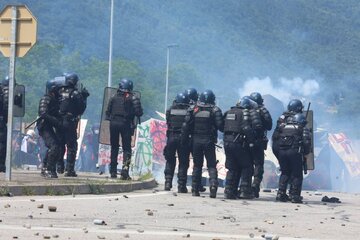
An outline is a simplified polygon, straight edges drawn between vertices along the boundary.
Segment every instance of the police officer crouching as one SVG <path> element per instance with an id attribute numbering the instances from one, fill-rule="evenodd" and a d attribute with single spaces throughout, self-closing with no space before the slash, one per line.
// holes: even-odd
<path id="1" fill-rule="evenodd" d="M 170 191 L 172 187 L 172 182 L 174 174 L 176 163 L 176 158 L 175 154 L 177 153 L 179 161 L 178 172 L 178 193 L 187 193 L 188 191 L 186 186 L 187 178 L 187 172 L 189 165 L 190 146 L 187 144 L 181 144 L 181 128 L 184 122 L 187 111 L 189 107 L 189 99 L 187 95 L 183 93 L 178 93 L 171 107 L 167 110 L 166 114 L 167 130 L 167 141 L 166 145 L 164 149 L 164 154 L 166 162 L 164 173 L 165 175 L 165 190 Z"/>
<path id="2" fill-rule="evenodd" d="M 287 106 L 288 111 L 284 112 L 279 118 L 274 132 L 272 137 L 273 143 L 272 147 L 275 155 L 278 159 L 280 165 L 281 173 L 279 184 L 278 192 L 276 200 L 284 202 L 291 200 L 294 203 L 302 203 L 301 191 L 302 187 L 303 175 L 302 171 L 303 169 L 303 156 L 310 152 L 311 144 L 311 134 L 309 129 L 305 127 L 307 122 L 303 113 L 303 105 L 301 101 L 297 99 L 292 99 Z M 286 194 L 287 186 L 290 183 L 289 196 Z"/>
<path id="3" fill-rule="evenodd" d="M 58 160 L 61 156 L 62 153 L 59 139 L 58 137 L 59 131 L 63 131 L 63 128 L 60 116 L 59 115 L 59 110 L 58 93 L 57 84 L 56 80 L 49 80 L 46 84 L 46 89 L 47 91 L 44 96 L 40 99 L 39 103 L 39 107 L 38 111 L 39 119 L 36 126 L 38 130 L 40 136 L 43 140 L 47 148 L 48 148 L 45 157 L 42 170 L 41 171 L 41 175 L 45 177 L 52 178 L 57 178 L 56 165 Z"/>
<path id="4" fill-rule="evenodd" d="M 226 177 L 225 192 L 225 198 L 230 199 L 237 199 L 237 188 L 241 177 L 239 198 L 245 199 L 249 199 L 253 198 L 251 187 L 251 181 L 253 173 L 253 160 L 251 154 L 251 149 L 256 145 L 256 129 L 258 127 L 260 116 L 252 106 L 250 98 L 242 98 L 239 103 L 224 114 L 224 146 L 226 158 L 225 167 L 228 169 Z"/>
<path id="5" fill-rule="evenodd" d="M 200 196 L 200 191 L 204 155 L 206 158 L 209 175 L 210 189 L 210 198 L 216 198 L 218 183 L 218 175 L 216 166 L 217 162 L 216 160 L 215 145 L 217 141 L 217 130 L 223 131 L 223 116 L 220 108 L 215 105 L 215 94 L 210 90 L 206 90 L 201 93 L 198 101 L 193 108 L 189 108 L 183 125 L 181 138 L 182 144 L 189 144 L 189 137 L 191 136 L 192 151 L 194 164 L 192 176 L 192 196 Z"/>
<path id="6" fill-rule="evenodd" d="M 133 92 L 133 81 L 126 79 L 122 79 L 119 84 L 119 88 L 116 95 L 110 98 L 106 113 L 106 119 L 110 121 L 110 132 L 111 154 L 110 172 L 111 178 L 117 178 L 117 161 L 119 149 L 119 135 L 121 134 L 123 157 L 123 164 L 121 172 L 121 180 L 131 180 L 129 173 L 129 169 L 131 161 L 132 150 L 131 149 L 131 138 L 134 133 L 135 127 L 134 122 L 136 117 L 140 118 L 143 114 L 143 111 L 140 100 Z"/>

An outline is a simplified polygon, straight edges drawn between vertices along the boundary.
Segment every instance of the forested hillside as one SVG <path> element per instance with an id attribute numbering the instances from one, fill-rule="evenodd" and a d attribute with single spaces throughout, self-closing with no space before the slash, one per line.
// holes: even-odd
<path id="1" fill-rule="evenodd" d="M 354 115 L 352 123 L 359 123 L 360 101 L 358 78 L 360 58 L 358 52 L 360 48 L 360 3 L 354 0 L 340 1 L 274 0 L 270 1 L 256 0 L 178 0 L 174 1 L 154 0 L 115 0 L 114 20 L 113 67 L 113 86 L 124 76 L 134 80 L 136 89 L 142 91 L 143 102 L 146 109 L 146 117 L 154 116 L 155 110 L 163 111 L 164 105 L 166 50 L 167 45 L 175 43 L 180 46 L 170 49 L 169 103 L 176 93 L 188 87 L 196 87 L 200 91 L 209 88 L 213 89 L 221 106 L 225 109 L 236 102 L 242 93 L 245 84 L 252 79 L 270 79 L 273 88 L 286 92 L 288 85 L 296 79 L 301 79 L 300 83 L 305 84 L 307 79 L 317 83 L 319 87 L 303 97 L 300 92 L 295 95 L 312 101 L 319 118 L 336 130 L 351 128 L 342 118 Z M 91 123 L 98 122 L 102 100 L 102 90 L 107 84 L 108 69 L 110 14 L 110 0 L 53 0 L 49 1 L 29 0 L 18 1 L 0 0 L 0 9 L 9 4 L 22 3 L 26 4 L 38 20 L 38 43 L 24 58 L 17 60 L 16 79 L 27 86 L 27 110 L 26 121 L 36 117 L 37 102 L 43 92 L 46 80 L 67 71 L 74 71 L 78 73 L 83 83 L 90 90 L 89 109 L 84 116 L 91 119 Z M 0 56 L 0 75 L 6 75 L 8 71 L 8 59 Z M 263 94 L 270 93 L 263 88 L 259 88 Z M 345 97 L 343 101 L 338 101 L 340 95 Z M 330 114 L 328 108 L 334 110 Z"/>

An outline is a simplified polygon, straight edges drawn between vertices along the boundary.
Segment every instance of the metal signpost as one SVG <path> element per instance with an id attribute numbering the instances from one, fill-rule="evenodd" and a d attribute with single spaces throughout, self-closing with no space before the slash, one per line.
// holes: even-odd
<path id="1" fill-rule="evenodd" d="M 36 19 L 25 5 L 9 5 L 4 8 L 0 14 L 0 50 L 5 57 L 9 57 L 10 61 L 9 66 L 9 97 L 9 101 L 8 112 L 7 135 L 6 169 L 6 180 L 11 182 L 11 171 L 12 149 L 13 116 L 14 103 L 15 69 L 15 57 L 23 57 L 32 47 L 36 43 L 37 21 Z"/>

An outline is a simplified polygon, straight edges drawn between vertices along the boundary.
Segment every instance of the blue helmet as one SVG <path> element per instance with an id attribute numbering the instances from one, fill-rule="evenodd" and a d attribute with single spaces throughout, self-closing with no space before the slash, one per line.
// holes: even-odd
<path id="1" fill-rule="evenodd" d="M 78 75 L 75 73 L 64 73 L 63 76 L 65 76 L 65 82 L 66 86 L 74 86 L 78 83 L 79 79 Z"/>
<path id="2" fill-rule="evenodd" d="M 125 79 L 121 79 L 119 85 L 119 90 L 125 92 L 131 92 L 133 89 L 133 82 L 131 80 Z"/>
<path id="3" fill-rule="evenodd" d="M 190 100 L 188 97 L 188 95 L 184 93 L 178 93 L 175 99 L 175 101 L 176 103 L 189 104 Z"/>
<path id="4" fill-rule="evenodd" d="M 255 101 L 258 105 L 262 105 L 263 103 L 263 99 L 260 93 L 256 92 L 252 92 L 254 93 L 251 93 L 249 97 L 250 97 L 251 100 Z"/>
<path id="5" fill-rule="evenodd" d="M 196 89 L 194 88 L 190 88 L 186 90 L 185 93 L 186 94 L 188 95 L 189 100 L 190 100 L 194 102 L 196 102 L 197 101 L 199 96 L 198 97 L 198 93 Z"/>
<path id="6" fill-rule="evenodd" d="M 57 88 L 56 79 L 51 79 L 47 81 L 46 84 L 46 88 L 47 92 L 53 92 L 57 90 Z"/>
<path id="7" fill-rule="evenodd" d="M 246 96 L 242 97 L 239 101 L 239 106 L 240 106 L 247 109 L 254 109 L 258 108 L 258 104 L 248 96 Z"/>
<path id="8" fill-rule="evenodd" d="M 201 103 L 208 104 L 215 104 L 215 94 L 211 91 L 213 90 L 206 90 L 200 94 L 199 100 Z"/>
<path id="9" fill-rule="evenodd" d="M 301 113 L 303 109 L 303 105 L 301 101 L 298 99 L 292 99 L 289 103 L 287 107 L 288 111 L 289 111 L 297 113 Z"/>

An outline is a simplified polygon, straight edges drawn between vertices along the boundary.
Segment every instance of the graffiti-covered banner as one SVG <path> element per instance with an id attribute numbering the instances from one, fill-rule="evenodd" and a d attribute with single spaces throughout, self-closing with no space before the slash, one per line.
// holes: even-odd
<path id="1" fill-rule="evenodd" d="M 329 134 L 328 137 L 330 143 L 333 148 L 339 156 L 343 161 L 349 173 L 352 177 L 359 176 L 360 176 L 360 161 L 358 157 L 354 151 L 353 148 L 351 140 L 343 133 L 339 133 L 337 134 Z"/>

